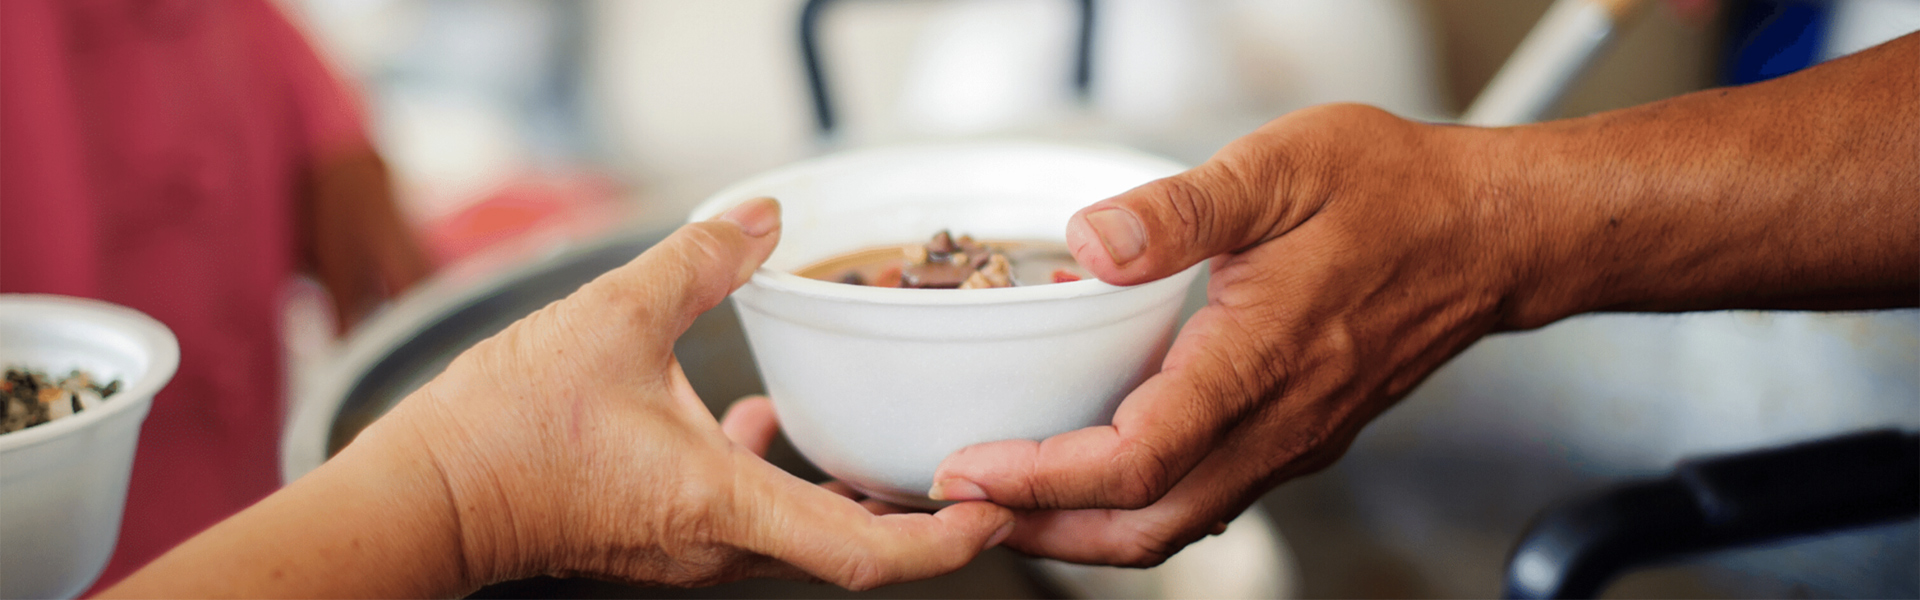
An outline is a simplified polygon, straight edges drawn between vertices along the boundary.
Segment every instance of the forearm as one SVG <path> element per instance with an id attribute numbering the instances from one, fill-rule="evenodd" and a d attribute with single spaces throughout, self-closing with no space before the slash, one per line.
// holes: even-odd
<path id="1" fill-rule="evenodd" d="M 331 295 L 340 331 L 344 332 L 386 299 L 397 295 L 432 273 L 432 264 L 398 206 L 387 164 L 375 150 L 363 142 L 320 150 L 307 166 L 299 196 L 301 237 L 309 266 Z"/>
<path id="2" fill-rule="evenodd" d="M 190 539 L 104 593 L 100 597 L 438 597 L 459 595 L 473 589 L 464 575 L 456 517 L 429 457 L 411 447 L 410 432 L 377 424 L 320 468 L 237 515 Z"/>
<path id="3" fill-rule="evenodd" d="M 1565 121 L 1483 132 L 1499 167 L 1489 193 L 1505 196 L 1516 213 L 1509 222 L 1526 224 L 1523 251 L 1533 253 L 1509 326 L 1530 327 L 1579 312 L 1617 310 L 1688 310 L 1734 308 L 1862 308 L 1912 306 L 1920 301 L 1920 33 L 1780 80 L 1736 88 L 1706 91 L 1652 104 Z"/>

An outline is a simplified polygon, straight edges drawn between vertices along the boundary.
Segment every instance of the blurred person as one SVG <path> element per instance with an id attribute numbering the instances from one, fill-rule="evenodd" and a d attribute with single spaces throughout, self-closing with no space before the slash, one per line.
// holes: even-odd
<path id="1" fill-rule="evenodd" d="M 0 292 L 61 294 L 101 299 L 139 309 L 171 327 L 181 345 L 181 365 L 171 384 L 158 394 L 143 425 L 115 556 L 97 585 L 108 585 L 168 548 L 279 488 L 278 443 L 284 405 L 279 327 L 283 289 L 297 270 L 310 269 L 326 284 L 343 330 L 380 301 L 421 279 L 430 268 L 393 203 L 384 164 L 370 146 L 357 102 L 286 18 L 267 2 L 175 0 L 9 0 L 0 4 L 0 233 Z"/>
<path id="2" fill-rule="evenodd" d="M 933 514 L 895 512 L 883 504 L 855 502 L 848 487 L 810 485 L 762 459 L 777 429 L 771 404 L 762 396 L 738 402 L 717 423 L 681 373 L 672 345 L 695 319 L 744 283 L 773 250 L 780 236 L 779 205 L 765 198 L 746 202 L 713 220 L 687 225 L 635 259 L 460 354 L 447 369 L 364 430 L 335 457 L 265 500 L 185 543 L 101 595 L 105 597 L 446 597 L 465 595 L 488 583 L 537 575 L 582 576 L 640 584 L 707 585 L 753 576 L 819 579 L 858 590 L 951 572 L 1009 534 L 1012 512 L 985 502 L 958 503 Z"/>
<path id="3" fill-rule="evenodd" d="M 1023 552 L 1075 562 L 1149 566 L 1223 526 L 1275 485 L 1325 468 L 1341 456 L 1362 429 L 1452 357 L 1492 332 L 1534 329 L 1583 312 L 1747 309 L 1852 310 L 1920 306 L 1920 32 L 1766 83 L 1701 92 L 1582 118 L 1490 129 L 1414 122 L 1359 105 L 1329 105 L 1290 113 L 1231 143 L 1202 165 L 1089 206 L 1071 218 L 1066 239 L 1079 263 L 1110 284 L 1150 282 L 1210 259 L 1209 302 L 1180 331 L 1160 370 L 1123 400 L 1110 426 L 1081 429 L 1038 441 L 1000 441 L 964 448 L 943 461 L 929 495 L 940 500 L 987 500 L 1016 509 L 1021 519 L 1007 545 Z"/>

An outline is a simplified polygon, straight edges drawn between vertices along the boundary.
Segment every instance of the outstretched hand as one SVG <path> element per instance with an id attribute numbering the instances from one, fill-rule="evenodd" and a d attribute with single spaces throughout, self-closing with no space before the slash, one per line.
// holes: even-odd
<path id="1" fill-rule="evenodd" d="M 1527 220 L 1457 175 L 1473 156 L 1457 139 L 1469 131 L 1418 124 L 1361 106 L 1329 106 L 1293 113 L 1233 143 L 1201 166 L 1089 206 L 1071 219 L 1066 238 L 1077 260 L 1104 281 L 1121 286 L 1153 281 L 1214 257 L 1207 304 L 1181 330 L 1159 372 L 1125 398 L 1110 426 L 1082 429 L 1039 441 L 1003 441 L 967 447 L 946 459 L 936 475 L 934 493 L 955 501 L 983 499 L 1027 510 L 1007 545 L 1026 552 L 1078 562 L 1149 566 L 1221 527 L 1279 481 L 1322 469 L 1340 455 L 1364 425 L 1452 356 L 1495 327 L 1512 275 L 1528 268 L 1505 239 L 1460 234 L 1496 222 L 1523 228 Z"/>
<path id="2" fill-rule="evenodd" d="M 449 492 L 460 512 L 494 517 L 461 521 L 467 567 L 487 581 L 542 573 L 563 573 L 650 584 L 703 585 L 752 576 L 813 577 L 855 589 L 946 573 L 965 564 L 1011 522 L 1006 510 L 984 503 L 959 504 L 937 514 L 874 515 L 852 500 L 789 475 L 761 458 L 777 426 L 764 398 L 736 404 L 724 425 L 715 422 L 688 383 L 671 349 L 692 321 L 740 286 L 772 251 L 778 239 L 778 206 L 766 199 L 749 202 L 716 220 L 686 226 L 632 262 L 588 284 L 571 296 L 528 317 L 462 356 L 422 392 L 415 422 L 448 482 Z"/>
<path id="3" fill-rule="evenodd" d="M 761 458 L 778 426 L 764 397 L 736 402 L 723 422 L 716 422 L 689 385 L 671 349 L 693 320 L 739 287 L 772 251 L 779 237 L 779 208 L 770 198 L 745 203 L 715 220 L 687 225 L 633 261 L 597 279 L 463 353 L 440 375 L 373 424 L 328 463 L 262 502 L 182 545 L 108 592 L 109 596 L 443 596 L 463 594 L 487 583 L 538 575 L 582 576 L 641 584 L 691 586 L 762 576 L 821 580 L 857 590 L 956 570 L 1009 534 L 1014 520 L 1009 510 L 984 502 L 961 503 L 935 513 L 878 514 L 840 491 L 806 483 Z"/>
<path id="4" fill-rule="evenodd" d="M 1417 123 L 1358 105 L 1321 106 L 1287 115 L 1230 144 L 1203 165 L 1084 208 L 1070 222 L 1066 236 L 1078 262 L 1108 283 L 1127 285 L 1154 280 L 1212 259 L 1208 303 L 1181 330 L 1159 372 L 1122 400 L 1111 425 L 1077 430 L 1039 441 L 1000 441 L 965 448 L 943 461 L 930 494 L 952 500 L 986 500 L 1025 511 L 1007 545 L 1026 552 L 1080 562 L 1149 566 L 1221 526 L 1272 486 L 1331 464 L 1367 424 L 1449 359 L 1491 331 L 1533 328 L 1585 311 L 1753 308 L 1848 309 L 1915 306 L 1920 260 L 1920 111 L 1911 100 L 1920 79 L 1920 32 L 1765 83 L 1694 94 L 1582 118 L 1498 130 Z"/>

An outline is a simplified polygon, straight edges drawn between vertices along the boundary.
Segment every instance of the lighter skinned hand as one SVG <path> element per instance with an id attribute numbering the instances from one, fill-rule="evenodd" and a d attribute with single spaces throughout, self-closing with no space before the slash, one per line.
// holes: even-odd
<path id="1" fill-rule="evenodd" d="M 1476 157 L 1457 141 L 1475 130 L 1417 124 L 1365 106 L 1324 106 L 1288 115 L 1231 144 L 1197 168 L 1089 206 L 1071 219 L 1066 239 L 1079 262 L 1109 284 L 1128 285 L 1160 279 L 1214 256 L 1207 304 L 1183 327 L 1160 371 L 1123 400 L 1110 426 L 1082 429 L 1039 441 L 1003 441 L 967 447 L 944 460 L 933 493 L 949 499 L 986 499 L 1026 511 L 1007 545 L 1021 551 L 1078 562 L 1149 566 L 1221 527 L 1278 482 L 1321 469 L 1343 453 L 1362 427 L 1449 358 L 1502 323 L 1500 308 L 1513 284 L 1507 274 L 1525 271 L 1507 243 L 1525 236 L 1525 217 L 1461 176 Z M 1498 224 L 1512 237 L 1465 235 Z"/>
<path id="2" fill-rule="evenodd" d="M 406 429 L 432 456 L 458 514 L 464 569 L 479 583 L 540 574 L 583 576 L 636 583 L 695 586 L 754 576 L 815 578 L 858 590 L 941 574 L 958 568 L 1006 535 L 1013 523 L 1010 511 L 984 502 L 962 503 L 933 514 L 875 514 L 843 495 L 803 481 L 762 460 L 777 425 L 764 397 L 742 401 L 718 424 L 692 390 L 671 350 L 693 319 L 742 284 L 774 248 L 779 236 L 778 205 L 764 198 L 744 204 L 718 219 L 686 226 L 637 259 L 539 311 L 459 357 L 447 371 L 373 427 Z"/>

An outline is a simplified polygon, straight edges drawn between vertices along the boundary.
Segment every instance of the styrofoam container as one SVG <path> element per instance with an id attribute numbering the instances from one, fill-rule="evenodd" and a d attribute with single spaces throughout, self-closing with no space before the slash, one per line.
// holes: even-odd
<path id="1" fill-rule="evenodd" d="M 178 341 L 163 324 L 137 311 L 105 302 L 57 296 L 0 294 L 0 366 L 23 366 L 59 376 L 79 367 L 103 381 L 122 380 L 121 389 L 97 407 L 60 419 L 0 436 L 0 598 L 44 598 L 77 596 L 101 574 L 113 550 L 118 534 L 139 431 L 154 396 L 174 375 L 179 359 Z"/>
<path id="2" fill-rule="evenodd" d="M 873 288 L 806 279 L 791 272 L 834 255 L 875 246 L 923 241 L 941 228 L 987 240 L 1063 240 L 1070 215 L 1089 204 L 1183 169 L 1178 163 L 1123 149 L 1007 142 L 889 148 L 859 151 L 807 161 L 750 178 L 712 196 L 692 213 L 692 220 L 706 220 L 751 197 L 773 196 L 782 202 L 784 223 L 780 246 L 733 298 L 752 351 L 788 439 L 819 468 L 875 498 L 918 507 L 939 506 L 925 497 L 941 459 L 970 444 L 1007 439 L 1036 439 L 1109 422 L 1120 399 L 1160 366 L 1181 306 L 1199 267 L 1144 285 L 1117 287 L 1095 280 L 1014 288 L 951 290 Z"/>

